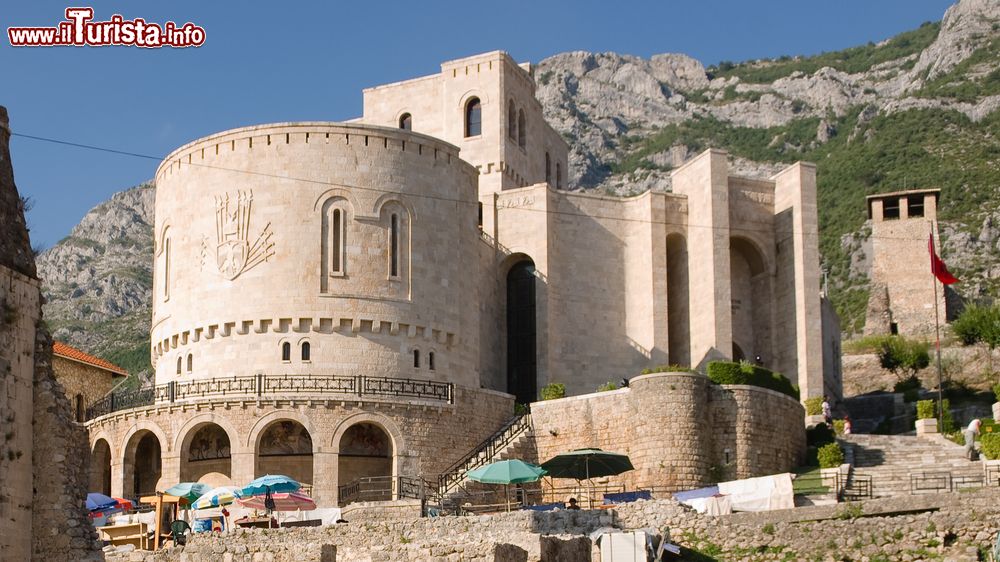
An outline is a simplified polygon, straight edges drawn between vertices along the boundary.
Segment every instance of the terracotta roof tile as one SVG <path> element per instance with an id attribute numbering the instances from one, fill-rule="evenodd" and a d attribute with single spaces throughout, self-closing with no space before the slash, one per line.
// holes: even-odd
<path id="1" fill-rule="evenodd" d="M 58 356 L 88 364 L 113 373 L 117 375 L 127 376 L 128 372 L 121 368 L 105 360 L 95 357 L 62 342 L 54 341 L 53 346 L 53 353 Z"/>

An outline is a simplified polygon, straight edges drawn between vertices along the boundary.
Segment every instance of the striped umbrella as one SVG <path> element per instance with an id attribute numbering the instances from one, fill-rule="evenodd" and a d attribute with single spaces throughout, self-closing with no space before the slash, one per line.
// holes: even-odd
<path id="1" fill-rule="evenodd" d="M 192 509 L 198 510 L 224 506 L 231 504 L 238 499 L 243 497 L 239 487 L 231 486 L 222 486 L 211 490 L 200 497 L 192 503 Z"/>

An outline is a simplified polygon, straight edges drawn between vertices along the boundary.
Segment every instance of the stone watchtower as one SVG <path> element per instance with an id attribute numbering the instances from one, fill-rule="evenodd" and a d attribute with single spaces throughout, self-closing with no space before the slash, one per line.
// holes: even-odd
<path id="1" fill-rule="evenodd" d="M 872 257 L 871 274 L 872 288 L 866 315 L 865 335 L 896 334 L 911 336 L 932 334 L 935 327 L 935 305 L 941 323 L 946 319 L 944 291 L 939 287 L 935 298 L 935 279 L 931 273 L 928 246 L 929 235 L 933 232 L 936 245 L 938 241 L 936 212 L 940 195 L 939 189 L 924 189 L 873 195 L 867 198 L 868 216 L 872 223 Z"/>

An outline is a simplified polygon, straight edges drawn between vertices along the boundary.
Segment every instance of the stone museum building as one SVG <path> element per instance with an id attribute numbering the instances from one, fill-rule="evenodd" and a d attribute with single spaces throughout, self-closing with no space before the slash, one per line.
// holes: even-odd
<path id="1" fill-rule="evenodd" d="M 802 399 L 824 394 L 824 346 L 818 250 L 815 166 L 798 162 L 766 180 L 729 176 L 726 153 L 710 149 L 672 172 L 673 191 L 622 198 L 568 191 L 568 145 L 544 120 L 530 64 L 517 64 L 504 52 L 493 52 L 444 63 L 439 74 L 366 89 L 362 117 L 345 123 L 306 122 L 259 125 L 212 134 L 173 151 L 156 170 L 154 293 L 151 332 L 155 387 L 107 395 L 87 412 L 93 454 L 92 487 L 117 495 L 137 495 L 184 481 L 242 484 L 265 473 L 286 473 L 308 485 L 320 506 L 344 501 L 360 478 L 396 477 L 390 495 L 401 496 L 405 478 L 441 482 L 491 438 L 511 437 L 516 403 L 532 403 L 547 383 L 565 383 L 569 398 L 544 405 L 532 431 L 539 451 L 596 442 L 640 425 L 624 446 L 637 462 L 630 485 L 688 486 L 707 481 L 712 465 L 731 465 L 735 477 L 790 469 L 804 450 L 803 409 L 793 398 L 757 387 L 715 388 L 699 373 L 661 373 L 637 378 L 629 389 L 584 398 L 605 382 L 638 376 L 643 369 L 668 363 L 699 368 L 714 359 L 747 359 L 783 373 L 800 386 Z M 587 427 L 555 429 L 568 415 L 591 419 Z"/>

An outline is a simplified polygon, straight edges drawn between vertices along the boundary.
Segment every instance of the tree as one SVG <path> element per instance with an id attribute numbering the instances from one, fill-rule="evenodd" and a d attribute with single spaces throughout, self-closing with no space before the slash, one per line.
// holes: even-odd
<path id="1" fill-rule="evenodd" d="M 929 347 L 928 342 L 907 339 L 900 336 L 893 336 L 883 339 L 877 352 L 881 367 L 894 373 L 898 380 L 902 381 L 915 376 L 917 371 L 926 367 L 930 364 Z"/>
<path id="2" fill-rule="evenodd" d="M 989 307 L 972 305 L 965 308 L 956 320 L 952 322 L 952 331 L 960 339 L 964 345 L 970 345 L 983 344 L 987 349 L 987 367 L 991 376 L 994 374 L 992 360 L 993 351 L 1000 346 L 1000 307 L 995 305 Z"/>

